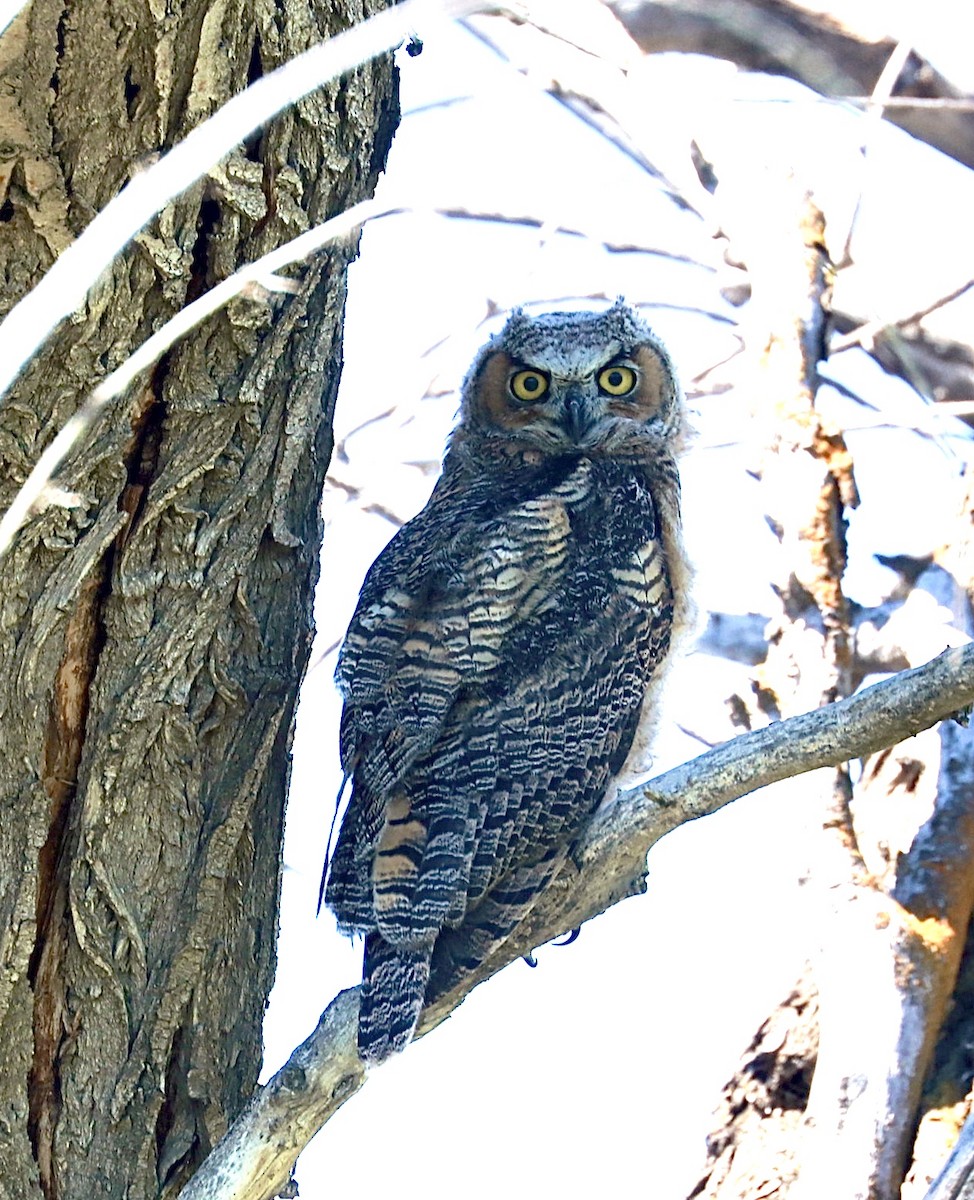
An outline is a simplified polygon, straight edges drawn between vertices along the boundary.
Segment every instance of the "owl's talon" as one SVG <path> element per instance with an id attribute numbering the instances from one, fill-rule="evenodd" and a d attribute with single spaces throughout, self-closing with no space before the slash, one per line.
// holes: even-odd
<path id="1" fill-rule="evenodd" d="M 580 935 L 581 927 L 576 927 L 565 936 L 563 940 L 559 941 L 554 941 L 552 944 L 558 947 L 564 947 L 569 945 L 576 941 Z"/>
<path id="2" fill-rule="evenodd" d="M 523 956 L 522 957 L 526 965 L 533 969 L 538 966 L 538 960 L 532 952 Z"/>

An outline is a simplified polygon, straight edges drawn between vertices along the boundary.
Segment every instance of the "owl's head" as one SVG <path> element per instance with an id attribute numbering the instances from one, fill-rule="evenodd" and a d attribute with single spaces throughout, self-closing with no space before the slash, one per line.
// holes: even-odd
<path id="1" fill-rule="evenodd" d="M 682 398 L 670 357 L 661 341 L 621 299 L 605 312 L 556 312 L 533 316 L 516 309 L 503 329 L 479 352 L 463 385 L 461 418 L 456 437 L 473 448 L 558 456 L 565 454 L 643 456 L 674 449 L 683 425 Z"/>

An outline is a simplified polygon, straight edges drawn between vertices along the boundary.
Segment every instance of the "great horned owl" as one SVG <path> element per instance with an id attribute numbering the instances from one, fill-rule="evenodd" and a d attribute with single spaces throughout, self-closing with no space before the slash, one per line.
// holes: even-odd
<path id="1" fill-rule="evenodd" d="M 605 313 L 559 312 L 533 316 L 518 310 L 476 357 L 463 385 L 461 411 L 436 488 L 423 511 L 400 530 L 369 570 L 341 652 L 336 677 L 344 698 L 340 740 L 341 762 L 353 789 L 332 862 L 325 896 L 344 933 L 365 935 L 364 976 L 358 1031 L 359 1054 L 368 1063 L 380 1062 L 409 1043 L 423 1007 L 476 967 L 512 932 L 560 867 L 585 821 L 645 748 L 649 688 L 657 679 L 685 605 L 687 571 L 682 548 L 676 454 L 683 424 L 682 401 L 669 356 L 660 341 L 621 300 Z"/>

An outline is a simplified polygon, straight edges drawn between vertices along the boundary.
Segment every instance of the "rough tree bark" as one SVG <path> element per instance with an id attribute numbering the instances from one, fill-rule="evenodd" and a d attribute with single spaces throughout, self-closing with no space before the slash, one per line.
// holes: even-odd
<path id="1" fill-rule="evenodd" d="M 330 420 L 340 366 L 344 273 L 352 249 L 338 248 L 302 269 L 295 293 L 282 300 L 241 299 L 174 349 L 125 401 L 115 406 L 58 477 L 69 495 L 36 516 L 21 533 L 0 576 L 0 1198 L 174 1195 L 251 1094 L 259 1065 L 261 1017 L 273 972 L 280 843 L 292 713 L 310 645 L 312 591 L 320 532 L 317 503 L 330 450 Z M 283 7 L 258 0 L 192 0 L 161 6 L 132 0 L 76 5 L 34 0 L 0 38 L 0 301 L 11 306 L 133 174 L 251 80 L 324 37 L 386 6 L 384 0 L 294 0 Z M 186 301 L 252 258 L 372 192 L 397 119 L 392 67 L 385 58 L 296 104 L 167 208 L 105 276 L 0 404 L 0 509 L 6 505 L 43 448 L 92 386 Z"/>

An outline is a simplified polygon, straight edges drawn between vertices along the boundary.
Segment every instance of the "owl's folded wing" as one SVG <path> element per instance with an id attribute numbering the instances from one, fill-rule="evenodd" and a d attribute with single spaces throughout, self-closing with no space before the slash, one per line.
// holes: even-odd
<path id="1" fill-rule="evenodd" d="M 565 569 L 570 533 L 568 511 L 560 498 L 550 494 L 525 501 L 483 523 L 472 522 L 464 529 L 439 525 L 434 506 L 400 531 L 369 573 L 343 647 L 336 676 L 345 699 L 341 736 L 342 763 L 372 795 L 388 795 L 416 759 L 434 743 L 452 707 L 466 695 L 509 684 L 518 664 L 507 661 L 503 645 L 525 621 L 554 600 Z"/>

